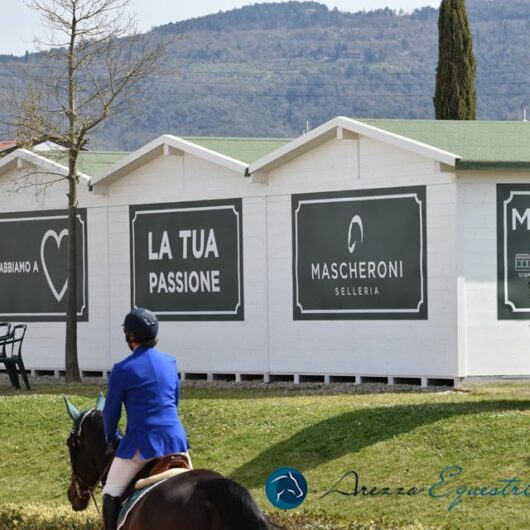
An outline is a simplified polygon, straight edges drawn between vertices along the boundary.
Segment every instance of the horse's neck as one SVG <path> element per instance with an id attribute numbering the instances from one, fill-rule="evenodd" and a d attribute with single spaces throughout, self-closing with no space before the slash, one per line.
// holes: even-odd
<path id="1" fill-rule="evenodd" d="M 105 441 L 106 439 L 102 422 L 100 427 L 99 423 L 95 430 L 95 435 L 92 442 L 90 447 L 92 455 L 94 459 L 97 464 L 98 472 L 101 475 L 107 472 L 114 455 L 106 456 L 106 445 Z"/>

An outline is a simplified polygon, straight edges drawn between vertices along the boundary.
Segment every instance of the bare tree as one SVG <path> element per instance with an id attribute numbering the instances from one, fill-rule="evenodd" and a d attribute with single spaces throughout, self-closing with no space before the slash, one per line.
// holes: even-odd
<path id="1" fill-rule="evenodd" d="M 68 185 L 68 276 L 65 357 L 65 379 L 70 382 L 80 381 L 77 347 L 77 279 L 76 262 L 77 252 L 76 223 L 79 184 L 78 157 L 93 130 L 102 124 L 107 118 L 121 109 L 130 99 L 133 87 L 155 71 L 166 52 L 167 45 L 161 42 L 157 43 L 137 32 L 134 19 L 126 14 L 131 0 L 26 0 L 27 5 L 39 13 L 48 31 L 48 38 L 39 42 L 46 51 L 46 79 L 28 86 L 12 121 L 19 142 L 30 144 L 35 138 L 53 138 L 65 146 L 68 163 L 67 181 Z"/>

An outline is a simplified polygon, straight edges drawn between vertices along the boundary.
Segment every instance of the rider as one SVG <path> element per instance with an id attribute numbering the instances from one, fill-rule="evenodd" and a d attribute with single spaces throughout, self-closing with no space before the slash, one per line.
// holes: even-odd
<path id="1" fill-rule="evenodd" d="M 187 435 L 178 415 L 179 385 L 176 362 L 173 357 L 159 352 L 156 348 L 159 325 L 156 317 L 151 311 L 141 308 L 132 309 L 126 316 L 123 325 L 126 341 L 133 353 L 121 362 L 115 364 L 110 375 L 103 417 L 106 437 L 109 447 L 120 439 L 117 429 L 123 402 L 127 416 L 127 426 L 125 436 L 120 441 L 103 490 L 103 521 L 105 530 L 115 530 L 120 508 L 120 498 L 131 481 L 149 459 L 175 453 L 185 454 L 189 460 Z"/>

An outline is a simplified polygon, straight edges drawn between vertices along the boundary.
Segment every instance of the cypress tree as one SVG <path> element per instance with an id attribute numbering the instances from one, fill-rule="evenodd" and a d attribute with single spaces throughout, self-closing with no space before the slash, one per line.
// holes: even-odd
<path id="1" fill-rule="evenodd" d="M 476 64 L 472 49 L 472 38 L 465 5 L 465 0 L 442 0 L 440 7 L 438 20 L 439 40 L 439 56 L 436 77 L 436 86 L 434 99 L 435 117 L 441 120 L 476 120 L 476 91 L 475 86 Z"/>

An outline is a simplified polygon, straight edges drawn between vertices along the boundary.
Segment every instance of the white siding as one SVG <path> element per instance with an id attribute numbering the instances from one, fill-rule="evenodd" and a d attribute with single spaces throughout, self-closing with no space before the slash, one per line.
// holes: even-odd
<path id="1" fill-rule="evenodd" d="M 470 376 L 530 375 L 529 339 L 530 329 L 526 320 L 510 321 L 497 319 L 497 233 L 496 210 L 496 183 L 530 183 L 530 177 L 521 174 L 513 173 L 496 174 L 472 173 L 463 176 L 459 183 L 458 192 L 459 227 L 459 259 L 461 263 L 461 273 L 465 280 L 465 301 L 464 321 L 461 325 L 465 331 L 465 341 L 466 351 L 460 353 L 465 360 L 465 375 Z"/>
<path id="2" fill-rule="evenodd" d="M 374 376 L 454 377 L 474 375 L 530 373 L 529 358 L 525 350 L 529 329 L 524 322 L 497 322 L 496 313 L 495 177 L 477 176 L 458 181 L 452 173 L 443 173 L 436 162 L 363 137 L 359 139 L 331 140 L 271 171 L 262 185 L 189 154 L 158 157 L 112 183 L 103 195 L 82 190 L 79 206 L 88 208 L 89 285 L 89 323 L 79 323 L 79 357 L 81 370 L 105 370 L 127 353 L 121 326 L 123 317 L 130 307 L 129 205 L 238 197 L 243 197 L 243 234 L 245 319 L 241 322 L 161 322 L 160 347 L 176 355 L 183 372 L 342 374 Z M 397 320 L 293 321 L 291 193 L 395 187 L 425 184 L 427 191 L 428 320 Z M 25 354 L 29 368 L 62 370 L 64 353 L 64 323 L 30 323 Z M 14 173 L 0 177 L 0 212 L 42 209 L 64 209 L 66 202 L 64 185 L 54 185 L 44 198 L 28 187 L 17 194 L 7 193 Z"/>
<path id="3" fill-rule="evenodd" d="M 270 187 L 276 191 L 281 187 L 291 192 L 388 187 L 427 184 L 427 225 L 429 318 L 425 321 L 368 321 L 364 320 L 328 321 L 292 321 L 292 264 L 291 201 L 289 194 L 268 198 L 269 235 L 270 363 L 272 373 L 353 374 L 372 376 L 402 376 L 457 377 L 457 347 L 454 219 L 455 205 L 455 185 L 447 174 L 438 174 L 438 164 L 370 140 L 361 139 L 361 160 L 357 165 L 358 140 L 330 141 L 306 155 L 286 164 L 269 175 Z M 305 175 L 312 176 L 302 187 Z"/>

